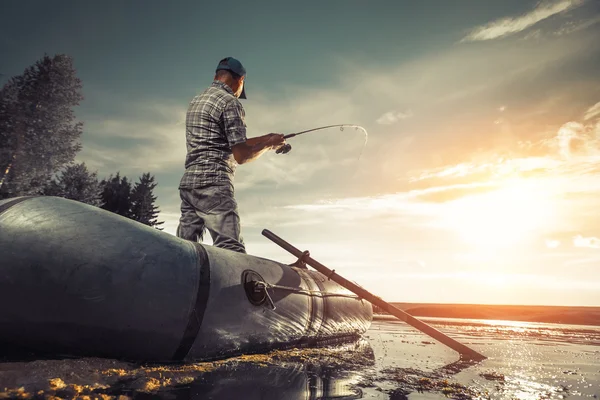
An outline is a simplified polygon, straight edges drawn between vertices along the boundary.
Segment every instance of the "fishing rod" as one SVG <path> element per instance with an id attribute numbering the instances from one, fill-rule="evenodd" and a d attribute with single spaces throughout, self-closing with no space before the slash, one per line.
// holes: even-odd
<path id="1" fill-rule="evenodd" d="M 355 130 L 359 130 L 359 129 L 363 131 L 365 135 L 365 142 L 362 148 L 366 145 L 368 138 L 368 134 L 365 128 L 359 125 L 351 124 L 334 124 L 336 125 L 331 125 L 319 127 L 298 132 L 284 135 L 284 139 L 287 139 L 307 133 L 336 127 L 339 127 L 341 132 L 346 128 L 355 128 Z M 280 148 L 275 152 L 278 154 L 285 154 L 291 150 L 291 145 L 286 143 L 285 145 Z"/>

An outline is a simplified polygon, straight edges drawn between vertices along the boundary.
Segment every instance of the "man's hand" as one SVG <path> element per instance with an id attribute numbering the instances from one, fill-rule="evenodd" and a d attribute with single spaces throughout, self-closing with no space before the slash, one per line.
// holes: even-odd
<path id="1" fill-rule="evenodd" d="M 285 143 L 284 135 L 282 134 L 275 133 L 271 133 L 267 135 L 266 136 L 266 144 L 272 149 L 276 150 L 283 146 Z"/>
<path id="2" fill-rule="evenodd" d="M 280 134 L 272 133 L 267 135 L 266 134 L 267 139 L 272 147 L 272 148 L 276 150 L 276 154 L 287 154 L 292 149 L 291 145 L 285 142 L 284 135 Z"/>
<path id="3" fill-rule="evenodd" d="M 291 145 L 286 145 L 283 134 L 273 133 L 272 133 L 261 136 L 247 139 L 246 142 L 236 144 L 232 148 L 232 152 L 235 159 L 238 164 L 244 164 L 252 161 L 258 158 L 265 152 L 269 150 L 277 150 L 282 149 L 282 151 L 278 151 L 279 154 L 285 150 L 284 154 L 291 149 Z"/>

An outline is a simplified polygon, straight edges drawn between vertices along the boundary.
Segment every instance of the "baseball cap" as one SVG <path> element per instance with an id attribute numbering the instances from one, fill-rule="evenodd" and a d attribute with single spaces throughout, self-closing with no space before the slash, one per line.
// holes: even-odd
<path id="1" fill-rule="evenodd" d="M 228 70 L 240 76 L 246 76 L 246 71 L 240 61 L 232 57 L 226 57 L 220 61 L 215 71 L 224 70 Z M 240 96 L 241 99 L 247 99 L 245 92 L 246 84 L 244 79 L 244 87 Z"/>

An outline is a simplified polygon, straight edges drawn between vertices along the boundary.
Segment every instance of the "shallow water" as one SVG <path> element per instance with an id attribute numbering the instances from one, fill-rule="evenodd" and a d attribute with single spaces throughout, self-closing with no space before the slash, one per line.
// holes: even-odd
<path id="1" fill-rule="evenodd" d="M 480 363 L 446 375 L 449 382 L 464 385 L 468 390 L 468 396 L 472 398 L 533 399 L 600 398 L 600 327 L 504 321 L 466 320 L 429 318 L 424 321 L 488 357 Z M 415 344 L 425 336 L 402 323 L 390 321 L 376 321 L 368 334 L 375 339 L 389 337 Z M 410 354 L 410 359 L 418 358 L 417 367 L 423 373 L 449 370 L 439 366 L 440 360 L 447 360 L 448 350 L 442 344 L 428 345 L 433 349 L 424 361 L 422 354 L 416 355 Z M 391 356 L 383 355 L 378 361 L 380 371 L 388 365 L 400 362 L 399 348 Z M 430 392 L 426 395 L 413 392 L 407 398 L 427 398 L 436 397 L 436 393 Z M 374 394 L 363 398 L 387 398 Z M 406 347 L 414 352 L 420 346 Z M 402 361 L 402 367 L 407 369 L 407 361 Z"/>
<path id="2" fill-rule="evenodd" d="M 162 398 L 173 399 L 304 399 L 443 399 L 448 398 L 531 399 L 600 398 L 600 327 L 500 321 L 437 319 L 423 320 L 489 358 L 475 365 L 459 362 L 457 353 L 404 323 L 389 318 L 374 321 L 371 328 L 359 342 L 317 349 L 296 349 L 244 356 L 213 362 L 188 365 L 140 365 L 94 358 L 0 363 L 0 398 L 44 398 L 51 395 L 68 398 L 84 395 L 108 398 L 128 397 L 138 399 Z"/>

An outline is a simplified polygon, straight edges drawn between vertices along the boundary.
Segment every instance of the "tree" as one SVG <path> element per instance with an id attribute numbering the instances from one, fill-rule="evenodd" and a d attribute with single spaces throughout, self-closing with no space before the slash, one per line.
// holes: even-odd
<path id="1" fill-rule="evenodd" d="M 83 123 L 75 122 L 73 109 L 83 98 L 81 93 L 82 85 L 76 74 L 71 57 L 60 54 L 52 57 L 46 55 L 32 66 L 27 68 L 22 75 L 11 78 L 0 91 L 0 198 L 41 193 L 53 174 L 59 171 L 61 167 L 73 161 L 81 146 L 78 140 L 81 135 Z"/>
<path id="2" fill-rule="evenodd" d="M 131 217 L 131 185 L 126 176 L 121 178 L 119 172 L 117 172 L 116 176 L 110 175 L 108 179 L 103 179 L 100 183 L 101 191 L 101 208 L 129 218 Z"/>
<path id="3" fill-rule="evenodd" d="M 96 172 L 90 173 L 84 163 L 69 165 L 63 170 L 61 175 L 56 179 L 52 179 L 45 189 L 43 194 L 62 197 L 69 199 L 100 207 L 101 203 L 101 191 Z"/>
<path id="4" fill-rule="evenodd" d="M 144 173 L 135 184 L 131 194 L 131 218 L 146 225 L 162 230 L 164 228 L 158 227 L 164 223 L 164 221 L 158 222 L 158 216 L 159 210 L 155 203 L 157 197 L 152 193 L 157 184 L 154 180 L 154 176 L 151 176 L 150 173 Z"/>

